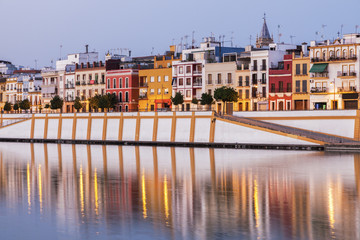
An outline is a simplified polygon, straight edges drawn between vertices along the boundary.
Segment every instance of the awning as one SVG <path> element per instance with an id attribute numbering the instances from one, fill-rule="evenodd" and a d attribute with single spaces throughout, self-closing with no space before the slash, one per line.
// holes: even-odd
<path id="1" fill-rule="evenodd" d="M 320 64 L 315 64 L 311 67 L 310 72 L 313 73 L 320 73 L 325 72 L 326 69 L 328 65 L 328 63 L 324 63 Z"/>

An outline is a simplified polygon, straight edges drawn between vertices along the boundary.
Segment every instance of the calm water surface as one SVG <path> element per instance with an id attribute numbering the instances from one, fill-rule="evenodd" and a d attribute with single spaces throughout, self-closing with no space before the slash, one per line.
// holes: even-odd
<path id="1" fill-rule="evenodd" d="M 360 155 L 348 154 L 329 154 L 314 152 L 269 151 L 172 148 L 69 145 L 17 144 L 2 143 L 0 147 L 0 239 L 315 239 L 360 239 Z"/>

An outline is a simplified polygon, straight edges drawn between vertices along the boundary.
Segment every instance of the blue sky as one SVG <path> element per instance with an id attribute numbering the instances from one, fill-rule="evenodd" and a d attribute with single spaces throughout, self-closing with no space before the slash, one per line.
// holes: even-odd
<path id="1" fill-rule="evenodd" d="M 263 13 L 266 12 L 269 29 L 277 42 L 277 25 L 281 26 L 280 30 L 283 35 L 281 41 L 290 42 L 290 35 L 297 36 L 292 39 L 294 43 L 308 42 L 316 38 L 315 32 L 322 30 L 322 24 L 326 24 L 325 31 L 325 37 L 330 39 L 335 38 L 343 23 L 343 33 L 355 32 L 355 25 L 360 25 L 359 13 L 360 5 L 360 0 L 327 1 L 323 0 L 305 0 L 301 1 L 283 0 L 259 0 L 255 1 L 227 0 L 218 1 L 210 0 L 184 0 L 180 1 L 166 0 L 61 0 L 0 0 L 1 18 L 0 59 L 12 61 L 14 64 L 34 67 L 36 58 L 39 67 L 51 65 L 51 60 L 56 60 L 60 54 L 60 45 L 62 45 L 62 57 L 66 54 L 84 51 L 84 45 L 89 44 L 91 50 L 96 49 L 103 59 L 106 50 L 120 48 L 128 48 L 132 50 L 133 56 L 149 55 L 154 47 L 154 54 L 165 52 L 175 39 L 175 43 L 179 43 L 182 36 L 189 35 L 189 44 L 191 40 L 192 31 L 195 31 L 195 39 L 198 44 L 204 36 L 208 36 L 213 32 L 215 36 L 224 35 L 227 42 L 233 34 L 235 46 L 248 46 L 250 34 L 254 39 L 261 30 Z"/>

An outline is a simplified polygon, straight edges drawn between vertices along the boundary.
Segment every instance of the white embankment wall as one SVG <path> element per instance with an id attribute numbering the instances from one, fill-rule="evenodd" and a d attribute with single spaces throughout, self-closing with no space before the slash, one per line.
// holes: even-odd
<path id="1" fill-rule="evenodd" d="M 12 124 L 8 121 L 12 121 L 26 117 L 13 114 L 5 114 L 1 115 L 1 122 L 4 126 L 6 122 L 11 124 L 0 128 L 0 138 L 51 139 L 60 139 L 67 140 L 71 139 L 84 140 L 104 140 L 137 141 L 180 142 L 213 143 L 245 143 L 268 144 L 317 144 L 298 137 L 261 130 L 237 124 L 217 118 L 210 112 L 142 112 L 138 113 L 105 113 L 49 114 L 32 114 L 27 120 Z M 263 113 L 236 113 L 233 115 L 243 115 L 249 117 L 268 117 Z M 351 128 L 350 123 L 346 126 Z M 265 121 L 274 121 L 270 119 Z"/>
<path id="2" fill-rule="evenodd" d="M 328 110 L 326 111 L 279 111 L 257 112 L 235 112 L 233 115 L 235 116 L 253 118 L 259 120 L 265 121 L 287 126 L 303 129 L 334 135 L 350 138 L 358 138 L 357 134 L 359 134 L 359 110 Z"/>

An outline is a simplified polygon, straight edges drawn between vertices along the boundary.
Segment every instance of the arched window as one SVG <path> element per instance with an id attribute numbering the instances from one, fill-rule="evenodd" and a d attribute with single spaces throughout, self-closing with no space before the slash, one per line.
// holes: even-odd
<path id="1" fill-rule="evenodd" d="M 119 92 L 119 102 L 122 102 L 123 98 L 122 97 L 122 92 Z"/>
<path id="2" fill-rule="evenodd" d="M 320 53 L 321 52 L 317 51 L 315 56 L 316 58 L 320 58 Z"/>
<path id="3" fill-rule="evenodd" d="M 119 78 L 119 88 L 122 88 L 122 78 Z"/>
<path id="4" fill-rule="evenodd" d="M 354 57 L 354 50 L 352 49 L 350 49 L 350 55 L 349 53 L 350 58 Z"/>
<path id="5" fill-rule="evenodd" d="M 125 106 L 125 111 L 128 112 L 128 105 Z"/>
<path id="6" fill-rule="evenodd" d="M 113 88 L 116 88 L 116 78 L 114 78 L 113 81 Z"/>
<path id="7" fill-rule="evenodd" d="M 125 81 L 125 88 L 128 88 L 129 86 L 129 78 L 126 78 Z"/>
<path id="8" fill-rule="evenodd" d="M 336 57 L 339 58 L 340 58 L 340 50 L 337 50 L 336 53 Z"/>
<path id="9" fill-rule="evenodd" d="M 325 60 L 326 58 L 326 53 L 325 49 L 322 53 L 322 59 Z"/>
<path id="10" fill-rule="evenodd" d="M 111 87 L 111 80 L 109 78 L 107 81 L 107 88 L 110 89 Z"/>
<path id="11" fill-rule="evenodd" d="M 119 106 L 119 111 L 122 112 L 122 106 Z"/>
<path id="12" fill-rule="evenodd" d="M 344 50 L 343 51 L 342 57 L 345 58 L 347 57 L 347 52 L 348 51 Z"/>
<path id="13" fill-rule="evenodd" d="M 127 92 L 125 92 L 125 102 L 129 102 L 129 93 Z"/>
<path id="14" fill-rule="evenodd" d="M 334 57 L 334 51 L 331 50 L 329 53 L 329 57 L 332 58 Z"/>

